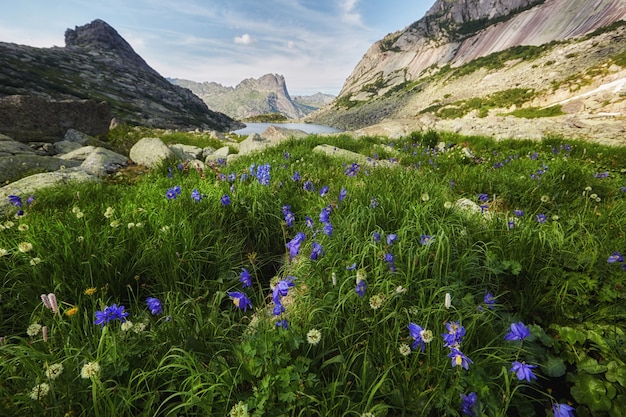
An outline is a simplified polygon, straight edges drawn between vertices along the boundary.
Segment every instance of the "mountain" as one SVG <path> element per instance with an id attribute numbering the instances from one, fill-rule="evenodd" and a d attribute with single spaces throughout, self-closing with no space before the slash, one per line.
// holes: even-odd
<path id="1" fill-rule="evenodd" d="M 293 101 L 304 106 L 306 106 L 316 110 L 326 105 L 331 103 L 335 98 L 336 96 L 319 92 L 312 95 L 307 95 L 293 96 Z"/>
<path id="2" fill-rule="evenodd" d="M 479 123 L 481 118 L 492 118 L 513 112 L 520 114 L 548 115 L 550 106 L 554 114 L 565 113 L 624 117 L 624 81 L 626 77 L 626 0 L 437 0 L 423 18 L 402 30 L 388 35 L 372 45 L 347 79 L 338 97 L 332 104 L 307 117 L 309 121 L 350 129 L 356 129 L 391 120 L 405 120 L 418 126 L 420 120 L 464 119 L 471 118 Z"/>
<path id="3" fill-rule="evenodd" d="M 37 96 L 61 100 L 87 99 L 107 102 L 114 116 L 125 122 L 153 127 L 170 128 L 208 128 L 223 131 L 239 128 L 242 124 L 223 114 L 209 110 L 205 103 L 188 90 L 171 84 L 147 64 L 118 33 L 115 29 L 102 20 L 95 20 L 86 25 L 67 30 L 65 34 L 65 47 L 40 48 L 0 42 L 0 97 L 12 95 Z"/>
<path id="4" fill-rule="evenodd" d="M 279 113 L 291 119 L 298 119 L 319 108 L 315 101 L 297 100 L 291 98 L 288 92 L 284 77 L 277 74 L 266 74 L 257 79 L 250 78 L 244 80 L 234 87 L 227 87 L 215 82 L 204 82 L 200 83 L 182 79 L 169 79 L 174 84 L 189 89 L 200 98 L 211 108 L 237 119 L 243 119 L 254 116 L 271 113 Z M 319 95 L 316 99 L 323 100 Z"/>

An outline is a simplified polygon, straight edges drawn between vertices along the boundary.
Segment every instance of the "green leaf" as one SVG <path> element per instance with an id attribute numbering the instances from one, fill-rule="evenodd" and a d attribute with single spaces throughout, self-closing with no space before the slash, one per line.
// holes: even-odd
<path id="1" fill-rule="evenodd" d="M 607 366 L 598 364 L 597 360 L 593 358 L 589 357 L 585 357 L 578 363 L 577 368 L 579 372 L 581 371 L 586 372 L 590 374 L 598 374 L 603 373 L 607 371 Z"/>
<path id="2" fill-rule="evenodd" d="M 564 326 L 557 329 L 562 340 L 568 343 L 573 345 L 578 343 L 581 344 L 586 341 L 586 336 L 584 332 L 572 328 L 570 327 Z"/>
<path id="3" fill-rule="evenodd" d="M 557 378 L 565 375 L 566 371 L 566 366 L 563 359 L 561 358 L 550 355 L 549 354 L 547 360 L 542 364 L 542 369 L 545 375 L 550 377 Z"/>
<path id="4" fill-rule="evenodd" d="M 606 385 L 603 381 L 588 374 L 582 374 L 577 376 L 576 376 L 574 385 L 570 391 L 573 397 L 577 402 L 588 405 L 592 411 L 608 411 L 611 407 L 611 400 L 608 394 Z"/>
<path id="5" fill-rule="evenodd" d="M 607 366 L 606 379 L 611 382 L 618 382 L 621 386 L 626 388 L 626 365 L 622 364 L 619 364 L 615 361 L 610 361 Z"/>

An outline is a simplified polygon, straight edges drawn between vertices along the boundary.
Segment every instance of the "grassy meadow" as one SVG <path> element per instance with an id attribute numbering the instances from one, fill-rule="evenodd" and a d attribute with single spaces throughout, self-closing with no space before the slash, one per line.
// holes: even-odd
<path id="1" fill-rule="evenodd" d="M 119 175 L 101 183 L 48 189 L 34 195 L 16 195 L 0 226 L 0 415 L 69 416 L 501 416 L 626 416 L 626 262 L 626 149 L 552 137 L 539 141 L 502 141 L 430 132 L 397 139 L 308 136 L 199 171 L 174 161 L 141 176 Z M 371 165 L 311 152 L 317 144 L 329 144 L 370 156 Z M 390 167 L 377 161 L 394 161 Z"/>

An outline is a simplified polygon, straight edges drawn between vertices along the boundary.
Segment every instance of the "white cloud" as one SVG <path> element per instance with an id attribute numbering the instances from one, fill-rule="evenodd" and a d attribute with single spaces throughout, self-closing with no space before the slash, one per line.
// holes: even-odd
<path id="1" fill-rule="evenodd" d="M 241 36 L 238 36 L 234 38 L 234 42 L 237 44 L 249 45 L 254 43 L 257 41 L 256 40 L 246 33 Z"/>
<path id="2" fill-rule="evenodd" d="M 358 0 L 341 0 L 339 6 L 343 13 L 341 17 L 344 22 L 357 25 L 362 25 L 362 19 L 360 14 L 356 10 Z"/>

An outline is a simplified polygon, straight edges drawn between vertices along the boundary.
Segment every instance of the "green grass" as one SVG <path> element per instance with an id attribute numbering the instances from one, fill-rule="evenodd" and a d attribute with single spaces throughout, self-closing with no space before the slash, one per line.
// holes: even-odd
<path id="1" fill-rule="evenodd" d="M 606 262 L 616 252 L 626 252 L 625 149 L 552 137 L 540 141 L 503 141 L 430 132 L 397 139 L 311 136 L 239 158 L 215 173 L 180 170 L 166 165 L 129 184 L 108 182 L 49 189 L 36 194 L 31 205 L 24 204 L 25 216 L 16 216 L 16 207 L 0 223 L 0 276 L 0 415 L 189 416 L 195 415 L 308 416 L 461 416 L 461 394 L 477 393 L 476 415 L 505 416 L 550 415 L 553 403 L 570 403 L 580 416 L 625 415 L 624 356 L 626 314 L 623 261 Z M 321 142 L 396 162 L 396 167 L 360 165 L 311 152 Z M 442 337 L 454 321 L 466 330 L 458 348 L 473 361 L 467 370 L 453 366 Z M 113 304 L 124 306 L 132 327 L 115 319 L 103 326 L 94 325 L 95 313 Z M 412 322 L 432 332 L 433 340 L 403 356 L 401 352 L 414 343 L 407 326 Z M 510 370 L 514 361 L 529 363 L 538 379 L 520 381 Z M 530 336 L 520 342 L 503 340 L 513 324 L 521 321 L 530 329 Z M 238 309 L 228 292 L 244 292 L 253 305 L 245 311 Z M 55 293 L 60 312 L 55 314 L 41 303 L 40 294 Z M 293 259 L 286 246 L 300 231 L 307 235 Z M 455 203 L 463 198 L 484 206 L 476 212 L 459 209 Z M 49 339 L 25 333 L 33 323 L 46 326 Z M 146 303 L 148 296 L 162 301 L 163 311 L 153 316 Z M 293 280 L 285 296 L 272 291 L 279 280 Z M 101 370 L 89 378 L 80 377 L 86 364 L 97 363 Z M 244 267 L 252 276 L 252 286 L 245 289 L 239 279 Z M 255 175 L 269 163 L 270 177 L 265 185 Z M 307 334 L 315 328 L 322 334 L 318 344 L 309 343 Z M 319 216 L 329 207 L 330 236 Z M 45 372 L 58 363 L 64 368 L 56 379 Z M 363 298 L 355 291 L 358 277 L 367 283 Z M 314 243 L 322 245 L 323 254 L 311 259 Z M 432 148 L 441 141 L 450 145 L 445 153 Z M 277 301 L 285 308 L 278 318 L 272 314 Z M 494 295 L 493 309 L 483 300 L 486 293 Z M 286 223 L 285 211 L 295 216 L 292 227 Z M 288 321 L 288 329 L 275 327 L 278 319 Z M 476 158 L 469 159 L 461 149 L 469 147 Z M 203 197 L 198 202 L 191 198 L 194 189 Z M 177 198 L 165 197 L 179 187 Z M 316 191 L 304 190 L 308 180 Z M 448 293 L 452 305 L 443 305 Z"/>

